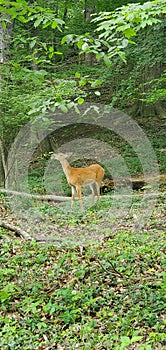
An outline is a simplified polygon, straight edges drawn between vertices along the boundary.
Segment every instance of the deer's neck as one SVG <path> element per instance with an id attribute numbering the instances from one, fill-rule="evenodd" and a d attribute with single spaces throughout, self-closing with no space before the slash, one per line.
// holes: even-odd
<path id="1" fill-rule="evenodd" d="M 71 167 L 68 161 L 66 160 L 68 159 L 64 159 L 60 161 L 61 165 L 66 176 L 66 177 L 68 181 L 71 173 Z"/>

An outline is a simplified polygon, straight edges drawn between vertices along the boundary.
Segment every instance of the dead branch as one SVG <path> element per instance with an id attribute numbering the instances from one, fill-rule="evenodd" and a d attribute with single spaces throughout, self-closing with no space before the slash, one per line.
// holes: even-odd
<path id="1" fill-rule="evenodd" d="M 52 195 L 39 195 L 22 192 L 0 188 L 0 193 L 5 193 L 10 194 L 14 196 L 20 196 L 29 198 L 42 200 L 45 201 L 63 202 L 64 201 L 71 201 L 71 197 L 62 196 Z M 121 194 L 105 195 L 102 197 L 107 198 L 111 198 L 111 197 L 115 198 L 132 197 L 133 195 L 133 193 L 129 195 L 127 194 Z M 163 192 L 159 191 L 161 192 L 147 193 L 146 192 L 146 197 L 152 197 L 165 196 L 165 194 L 166 192 Z M 145 196 L 145 193 L 136 193 L 135 196 L 141 197 Z"/>
<path id="2" fill-rule="evenodd" d="M 118 275 L 123 278 L 124 276 L 116 269 L 115 268 L 113 264 L 110 260 L 108 260 L 110 265 L 111 265 L 112 271 L 111 272 L 116 275 Z M 104 267 L 102 263 L 98 260 L 97 263 L 101 266 L 104 271 L 108 273 L 108 269 Z"/>
<path id="3" fill-rule="evenodd" d="M 15 191 L 6 189 L 0 189 L 0 193 L 5 193 L 10 194 L 14 196 L 20 196 L 24 197 L 37 199 L 42 200 L 53 201 L 57 202 L 64 201 L 70 201 L 71 199 L 72 198 L 63 196 L 49 195 L 37 195 L 24 192 Z"/>
<path id="4" fill-rule="evenodd" d="M 0 226 L 16 233 L 20 236 L 21 236 L 25 239 L 28 240 L 32 240 L 32 238 L 27 232 L 16 226 L 10 223 L 10 224 L 6 222 L 0 220 Z"/>

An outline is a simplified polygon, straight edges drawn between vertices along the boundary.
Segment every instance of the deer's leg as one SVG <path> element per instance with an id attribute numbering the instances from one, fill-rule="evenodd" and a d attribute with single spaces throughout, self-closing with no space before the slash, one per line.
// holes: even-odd
<path id="1" fill-rule="evenodd" d="M 92 191 L 92 198 L 91 203 L 93 206 L 95 194 L 97 197 L 97 203 L 99 203 L 100 197 L 100 184 L 97 182 L 96 182 L 92 184 L 91 183 L 90 187 Z"/>
<path id="2" fill-rule="evenodd" d="M 96 182 L 97 196 L 97 203 L 99 203 L 100 197 L 100 184 Z"/>
<path id="3" fill-rule="evenodd" d="M 95 204 L 94 203 L 94 199 L 96 192 L 96 188 L 95 183 L 92 183 L 90 186 L 92 192 L 91 205 Z"/>
<path id="4" fill-rule="evenodd" d="M 71 199 L 72 197 L 71 206 L 75 205 L 74 204 L 74 201 L 76 192 L 76 188 L 73 186 L 71 186 L 72 191 L 72 195 Z"/>
<path id="5" fill-rule="evenodd" d="M 80 203 L 80 207 L 83 211 L 82 195 L 82 192 L 81 187 L 79 184 L 77 187 L 77 192 Z"/>

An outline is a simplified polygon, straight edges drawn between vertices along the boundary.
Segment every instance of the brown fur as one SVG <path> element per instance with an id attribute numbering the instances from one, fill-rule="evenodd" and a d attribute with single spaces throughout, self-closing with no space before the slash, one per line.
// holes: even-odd
<path id="1" fill-rule="evenodd" d="M 82 186 L 86 186 L 89 185 L 91 189 L 92 193 L 92 205 L 94 202 L 94 198 L 96 194 L 98 196 L 97 201 L 99 201 L 100 193 L 101 182 L 102 182 L 104 175 L 104 169 L 98 164 L 93 164 L 87 167 L 83 168 L 77 168 L 71 167 L 69 163 L 66 158 L 69 155 L 61 153 L 59 154 L 54 154 L 53 153 L 52 158 L 59 160 L 62 166 L 64 172 L 66 176 L 68 182 L 72 189 L 72 203 L 73 205 L 76 193 L 78 194 L 78 197 L 80 201 L 80 206 L 82 210 L 83 208 L 82 197 Z"/>

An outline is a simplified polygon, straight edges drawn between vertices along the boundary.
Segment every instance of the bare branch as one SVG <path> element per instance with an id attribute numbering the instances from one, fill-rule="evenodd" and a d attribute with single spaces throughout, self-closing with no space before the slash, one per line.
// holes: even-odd
<path id="1" fill-rule="evenodd" d="M 0 226 L 16 233 L 20 236 L 21 236 L 25 239 L 28 240 L 32 240 L 32 238 L 27 232 L 16 226 L 10 223 L 10 224 L 6 222 L 0 220 Z"/>
<path id="2" fill-rule="evenodd" d="M 15 191 L 6 189 L 0 189 L 0 193 L 5 193 L 10 194 L 14 196 L 20 196 L 24 197 L 37 199 L 42 200 L 48 200 L 57 202 L 66 201 L 70 201 L 70 198 L 68 197 L 63 196 L 49 195 L 40 195 L 32 194 L 24 192 Z"/>

